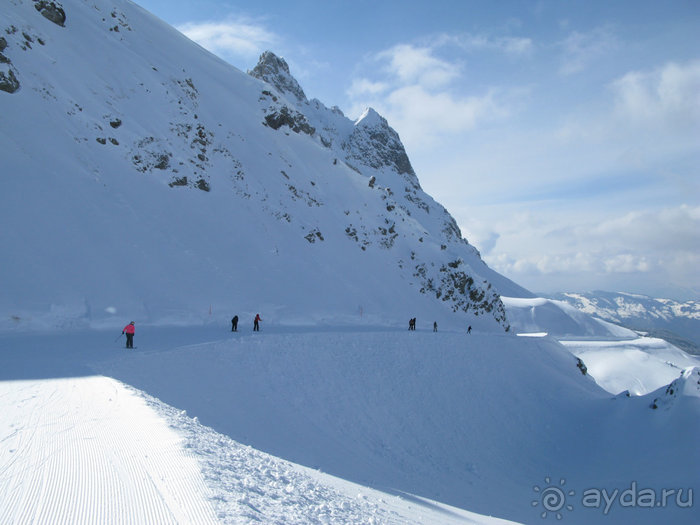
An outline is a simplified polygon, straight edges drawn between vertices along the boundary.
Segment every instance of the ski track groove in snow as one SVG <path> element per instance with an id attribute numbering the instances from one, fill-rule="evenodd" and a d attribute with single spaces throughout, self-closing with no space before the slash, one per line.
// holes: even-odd
<path id="1" fill-rule="evenodd" d="M 98 376 L 77 378 L 0 382 L 3 401 L 17 399 L 8 428 L 0 427 L 0 439 L 4 445 L 0 452 L 0 524 L 28 523 L 43 524 L 121 523 L 217 523 L 199 467 L 181 446 L 182 439 L 159 418 L 153 416 L 143 400 L 115 380 Z"/>

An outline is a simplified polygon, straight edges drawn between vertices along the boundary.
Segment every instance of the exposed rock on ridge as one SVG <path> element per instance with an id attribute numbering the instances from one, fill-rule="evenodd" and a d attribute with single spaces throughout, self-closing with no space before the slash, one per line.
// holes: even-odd
<path id="1" fill-rule="evenodd" d="M 306 96 L 303 90 L 296 80 L 290 73 L 289 68 L 285 60 L 277 56 L 270 51 L 265 51 L 260 57 L 259 62 L 249 74 L 257 78 L 265 81 L 274 86 L 280 93 L 292 95 L 297 101 L 302 102 L 307 101 Z"/>
<path id="2" fill-rule="evenodd" d="M 52 0 L 34 0 L 36 10 L 40 12 L 45 18 L 58 25 L 64 27 L 66 19 L 66 15 L 62 6 L 58 3 Z"/>
<path id="3" fill-rule="evenodd" d="M 375 109 L 369 108 L 354 122 L 349 119 L 336 107 L 329 109 L 317 100 L 307 100 L 303 90 L 291 74 L 285 61 L 268 50 L 261 55 L 257 65 L 249 74 L 269 84 L 270 88 L 262 91 L 260 100 L 267 103 L 263 124 L 277 130 L 284 126 L 297 133 L 304 133 L 314 137 L 325 147 L 330 149 L 352 169 L 360 175 L 367 177 L 369 187 L 378 192 L 386 207 L 386 216 L 376 218 L 380 225 L 371 227 L 365 218 L 347 224 L 344 233 L 364 251 L 374 244 L 385 250 L 395 250 L 401 234 L 398 225 L 419 214 L 426 218 L 418 220 L 437 221 L 440 250 L 448 252 L 439 260 L 422 257 L 413 252 L 411 258 L 411 275 L 420 285 L 420 292 L 447 304 L 452 311 L 491 316 L 505 329 L 509 328 L 504 307 L 496 290 L 464 261 L 461 255 L 465 249 L 480 261 L 479 253 L 464 240 L 455 221 L 447 211 L 424 194 L 398 134 Z M 317 239 L 312 235 L 306 235 L 310 243 Z M 405 262 L 399 261 L 399 269 L 403 268 Z"/>
<path id="4" fill-rule="evenodd" d="M 368 108 L 356 122 L 354 131 L 344 146 L 349 158 L 356 160 L 372 168 L 379 169 L 386 167 L 393 169 L 400 175 L 407 175 L 406 179 L 416 188 L 421 188 L 404 147 L 400 140 L 398 133 L 389 126 L 387 121 L 372 108 Z"/>

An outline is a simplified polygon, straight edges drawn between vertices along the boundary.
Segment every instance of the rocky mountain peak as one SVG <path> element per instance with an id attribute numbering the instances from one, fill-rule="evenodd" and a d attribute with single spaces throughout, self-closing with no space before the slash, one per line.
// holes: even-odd
<path id="1" fill-rule="evenodd" d="M 376 169 L 387 167 L 394 169 L 397 173 L 404 176 L 416 189 L 420 188 L 417 178 L 404 147 L 397 132 L 390 127 L 386 119 L 380 115 L 372 108 L 368 108 L 355 122 L 355 128 L 347 143 L 349 156 L 362 163 Z"/>
<path id="2" fill-rule="evenodd" d="M 283 94 L 290 94 L 300 102 L 307 101 L 306 95 L 297 81 L 291 74 L 288 65 L 284 59 L 276 55 L 270 51 L 265 51 L 261 55 L 257 64 L 249 74 L 272 85 Z"/>
<path id="3" fill-rule="evenodd" d="M 379 128 L 390 129 L 387 120 L 378 113 L 372 108 L 368 107 L 358 119 L 356 120 L 355 125 L 367 128 Z"/>

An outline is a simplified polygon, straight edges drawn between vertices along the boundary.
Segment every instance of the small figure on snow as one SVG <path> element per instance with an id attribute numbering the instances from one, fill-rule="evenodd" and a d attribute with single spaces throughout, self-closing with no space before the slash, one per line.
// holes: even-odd
<path id="1" fill-rule="evenodd" d="M 468 326 L 467 333 L 470 334 L 471 334 L 472 327 L 470 326 L 472 325 Z"/>
<path id="2" fill-rule="evenodd" d="M 254 326 L 253 330 L 255 331 L 259 331 L 259 322 L 262 321 L 262 320 L 259 314 L 256 314 L 254 321 Z"/>
<path id="3" fill-rule="evenodd" d="M 413 318 L 409 320 L 409 330 L 414 331 L 415 331 L 416 325 L 416 318 Z"/>
<path id="4" fill-rule="evenodd" d="M 437 326 L 438 326 L 436 320 L 433 324 L 433 331 L 436 332 L 438 331 Z"/>
<path id="5" fill-rule="evenodd" d="M 133 349 L 133 340 L 135 332 L 135 325 L 134 321 L 132 321 L 123 328 L 122 334 L 126 334 L 126 348 L 130 348 Z"/>
<path id="6" fill-rule="evenodd" d="M 232 332 L 236 332 L 237 330 L 238 321 L 238 317 L 236 314 L 232 319 Z"/>

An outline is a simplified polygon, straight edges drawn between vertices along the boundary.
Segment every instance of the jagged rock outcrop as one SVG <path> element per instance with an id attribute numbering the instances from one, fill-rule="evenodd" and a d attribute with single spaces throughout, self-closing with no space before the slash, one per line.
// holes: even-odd
<path id="1" fill-rule="evenodd" d="M 354 130 L 344 145 L 344 149 L 348 152 L 348 157 L 372 168 L 379 169 L 386 167 L 393 169 L 400 175 L 405 175 L 412 185 L 419 187 L 417 178 L 404 147 L 400 140 L 398 133 L 389 126 L 387 121 L 372 108 L 368 108 L 356 122 Z"/>
<path id="2" fill-rule="evenodd" d="M 266 124 L 274 129 L 278 129 L 283 126 L 287 126 L 293 131 L 297 133 L 301 132 L 311 136 L 315 133 L 315 129 L 308 122 L 305 116 L 301 113 L 286 106 L 281 106 L 280 108 L 272 110 L 264 116 Z"/>
<path id="3" fill-rule="evenodd" d="M 20 84 L 14 73 L 13 69 L 11 67 L 6 71 L 0 71 L 0 90 L 8 93 L 12 93 L 16 92 L 20 88 Z"/>
<path id="4" fill-rule="evenodd" d="M 19 88 L 20 84 L 15 74 L 14 69 L 11 65 L 11 61 L 2 52 L 6 49 L 8 44 L 6 39 L 4 37 L 0 37 L 0 90 L 10 93 L 16 92 Z"/>
<path id="5" fill-rule="evenodd" d="M 292 95 L 297 101 L 302 102 L 307 100 L 305 93 L 294 77 L 290 73 L 289 68 L 285 60 L 277 56 L 270 51 L 265 51 L 260 57 L 259 62 L 249 74 L 274 86 L 281 93 L 287 95 Z"/>
<path id="6" fill-rule="evenodd" d="M 38 11 L 47 19 L 63 28 L 65 26 L 66 16 L 64 9 L 60 4 L 52 0 L 34 0 L 34 8 Z"/>
<path id="7" fill-rule="evenodd" d="M 668 410 L 681 398 L 700 398 L 700 367 L 690 367 L 685 369 L 681 372 L 680 377 L 673 381 L 669 385 L 647 395 L 653 399 L 649 406 L 653 409 L 663 408 Z"/>

